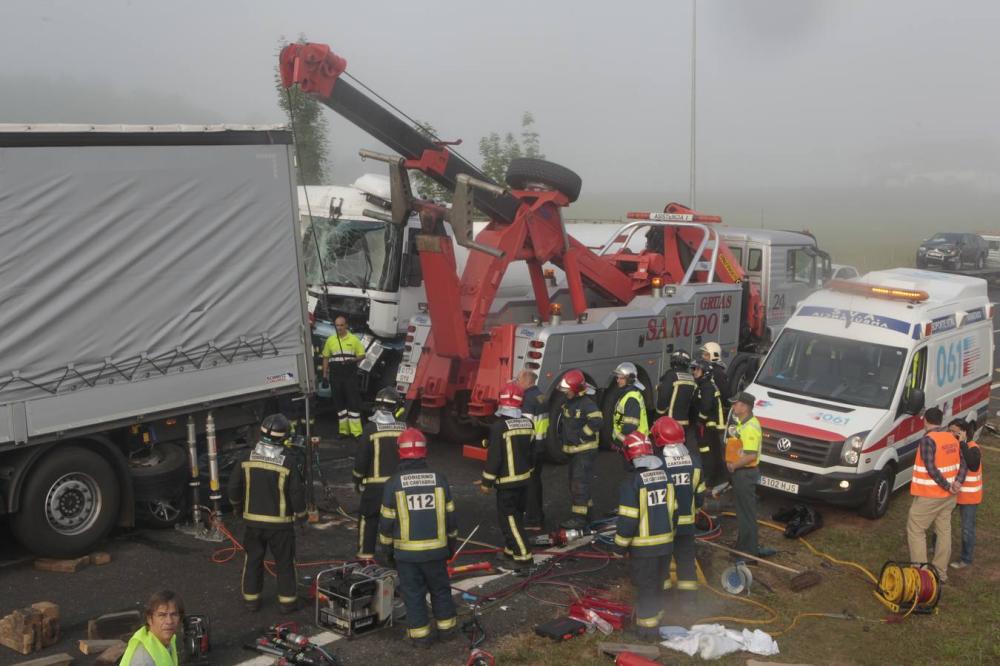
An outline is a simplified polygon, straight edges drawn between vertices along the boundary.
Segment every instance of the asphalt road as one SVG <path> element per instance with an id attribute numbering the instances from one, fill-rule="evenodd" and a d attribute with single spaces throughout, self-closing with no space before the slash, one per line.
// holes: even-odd
<path id="1" fill-rule="evenodd" d="M 277 614 L 273 581 L 266 581 L 264 606 L 257 615 L 244 612 L 240 595 L 241 553 L 224 563 L 212 562 L 225 557 L 224 544 L 204 543 L 173 530 L 136 529 L 116 532 L 102 548 L 113 556 L 107 566 L 91 567 L 74 574 L 35 572 L 30 556 L 13 544 L 6 523 L 0 520 L 0 615 L 41 600 L 60 604 L 63 640 L 41 655 L 64 651 L 76 656 L 79 664 L 93 661 L 76 651 L 76 641 L 85 637 L 87 621 L 99 615 L 139 607 L 150 592 L 171 587 L 181 595 L 189 612 L 208 614 L 212 629 L 212 664 L 238 664 L 255 656 L 241 648 L 273 623 L 291 619 L 301 623 L 304 633 L 317 633 L 308 607 L 290 617 Z M 465 535 L 478 525 L 476 540 L 494 544 L 502 543 L 496 523 L 493 497 L 480 494 L 473 482 L 478 478 L 481 464 L 461 458 L 456 448 L 443 446 L 431 446 L 430 465 L 450 478 L 457 507 L 460 534 Z M 348 520 L 309 527 L 298 536 L 298 562 L 314 562 L 349 559 L 356 551 L 356 531 Z M 523 631 L 557 611 L 522 595 L 488 614 L 486 621 L 492 641 L 500 634 Z M 339 641 L 331 647 L 348 665 L 370 660 L 379 663 L 405 645 L 401 626 L 350 641 Z M 357 499 L 350 487 L 351 445 L 324 440 L 320 465 L 337 498 L 349 512 L 356 509 Z M 623 468 L 616 454 L 603 452 L 599 461 L 595 500 L 598 509 L 609 510 L 616 504 L 615 490 Z M 570 514 L 565 467 L 550 467 L 545 471 L 546 502 L 549 507 L 550 528 Z M 460 663 L 467 649 L 463 638 L 427 653 L 407 652 L 410 664 Z M 617 561 L 597 574 L 581 574 L 575 578 L 584 585 L 609 585 L 624 572 Z M 994 379 L 990 416 L 995 416 L 1000 405 L 1000 379 Z M 12 664 L 26 659 L 0 646 L 0 664 Z M 594 568 L 592 563 L 568 562 L 559 569 L 565 573 Z M 762 504 L 761 515 L 769 514 L 778 500 L 769 497 Z M 321 565 L 301 567 L 302 577 L 316 574 Z M 241 532 L 239 522 L 228 517 L 226 523 L 238 537 Z M 1000 317 L 994 319 L 995 341 L 1000 350 Z M 824 510 L 829 521 L 844 511 L 831 507 Z M 1000 300 L 1000 290 L 991 289 L 992 300 Z M 492 585 L 508 585 L 509 577 Z M 1000 367 L 999 350 L 993 364 Z"/>

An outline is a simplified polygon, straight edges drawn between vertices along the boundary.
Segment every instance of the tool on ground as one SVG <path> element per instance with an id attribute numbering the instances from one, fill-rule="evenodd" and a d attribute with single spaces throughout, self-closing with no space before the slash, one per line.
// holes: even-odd
<path id="1" fill-rule="evenodd" d="M 275 645 L 268 639 L 264 638 L 260 638 L 252 645 L 244 645 L 245 649 L 252 650 L 267 655 L 278 657 L 277 662 L 278 666 L 284 666 L 288 664 L 300 664 L 304 666 L 322 666 L 323 662 L 311 659 L 306 655 L 300 652 L 279 647 Z"/>
<path id="2" fill-rule="evenodd" d="M 449 566 L 447 568 L 449 577 L 453 577 L 457 575 L 474 572 L 491 572 L 493 568 L 490 562 L 483 561 L 483 562 L 472 563 L 453 567 Z"/>
<path id="3" fill-rule="evenodd" d="M 456 550 L 455 554 L 449 559 L 449 563 L 453 561 L 459 556 L 466 545 L 470 542 L 471 538 L 475 535 L 479 528 L 481 524 L 477 524 L 462 542 Z"/>
<path id="4" fill-rule="evenodd" d="M 593 535 L 597 531 L 587 528 L 581 529 L 561 529 L 547 534 L 537 535 L 529 538 L 528 542 L 530 546 L 553 547 L 558 547 L 563 546 L 570 542 L 583 537 Z"/>
<path id="5" fill-rule="evenodd" d="M 747 559 L 753 560 L 774 568 L 791 573 L 795 576 L 790 580 L 790 588 L 794 591 L 800 591 L 817 585 L 823 580 L 818 572 L 812 570 L 800 571 L 784 565 L 779 564 L 757 556 L 742 552 L 724 545 L 709 541 L 698 541 L 698 543 L 720 549 Z"/>
<path id="6" fill-rule="evenodd" d="M 553 619 L 540 624 L 535 627 L 535 633 L 540 636 L 549 638 L 555 641 L 565 641 L 586 633 L 587 628 L 586 624 L 577 620 L 567 617 Z"/>
<path id="7" fill-rule="evenodd" d="M 195 614 L 186 614 L 183 621 L 183 636 L 182 649 L 184 653 L 184 663 L 189 664 L 209 664 L 208 655 L 210 648 L 210 628 L 207 616 Z"/>
<path id="8" fill-rule="evenodd" d="M 320 571 L 316 577 L 316 594 L 315 621 L 317 625 L 328 628 L 346 638 L 392 624 L 395 591 L 398 586 L 398 575 L 394 570 L 374 565 L 362 566 L 356 562 Z"/>
<path id="9" fill-rule="evenodd" d="M 749 594 L 753 579 L 752 573 L 749 568 L 743 563 L 738 563 L 725 569 L 721 576 L 721 584 L 724 590 L 730 594 L 737 595 L 744 593 Z"/>
<path id="10" fill-rule="evenodd" d="M 622 630 L 629 622 L 633 613 L 633 607 L 628 604 L 590 595 L 585 595 L 572 603 L 569 607 L 569 616 L 579 619 L 584 616 L 584 611 L 589 610 L 595 613 L 615 630 Z"/>
<path id="11" fill-rule="evenodd" d="M 904 613 L 904 617 L 912 613 L 931 614 L 936 612 L 940 596 L 941 586 L 939 576 L 934 568 L 926 564 L 887 561 L 882 567 L 874 593 L 877 599 L 894 613 Z"/>
<path id="12" fill-rule="evenodd" d="M 613 625 L 592 609 L 578 604 L 575 604 L 570 607 L 569 614 L 570 618 L 584 623 L 588 625 L 588 633 L 595 629 L 606 635 L 611 634 L 614 629 Z"/>
<path id="13" fill-rule="evenodd" d="M 617 655 L 615 662 L 615 666 L 660 666 L 661 662 L 649 659 L 645 657 L 629 652 L 622 652 Z"/>
<path id="14" fill-rule="evenodd" d="M 469 655 L 465 666 L 495 666 L 495 659 L 492 654 L 481 648 L 481 645 L 485 642 L 487 635 L 485 629 L 480 621 L 479 608 L 477 604 L 471 605 L 472 617 L 461 625 L 461 631 L 470 639 Z"/>

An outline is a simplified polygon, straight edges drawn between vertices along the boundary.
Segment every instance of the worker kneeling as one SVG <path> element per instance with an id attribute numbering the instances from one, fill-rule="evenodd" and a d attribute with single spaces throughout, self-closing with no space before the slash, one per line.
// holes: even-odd
<path id="1" fill-rule="evenodd" d="M 388 565 L 396 568 L 400 578 L 400 591 L 406 608 L 409 638 L 416 646 L 429 647 L 435 639 L 428 616 L 425 599 L 429 592 L 438 635 L 443 641 L 455 636 L 457 622 L 455 605 L 452 598 L 446 562 L 456 553 L 456 536 L 455 507 L 447 479 L 439 473 L 431 471 L 426 464 L 427 442 L 424 434 L 414 428 L 408 428 L 399 435 L 397 443 L 399 459 L 398 471 L 385 485 L 379 527 L 380 553 Z"/>
<path id="2" fill-rule="evenodd" d="M 692 457 L 685 444 L 685 428 L 671 417 L 661 417 L 654 423 L 650 433 L 651 440 L 663 458 L 665 469 L 673 486 L 677 503 L 676 531 L 673 542 L 672 558 L 676 566 L 677 590 L 692 591 L 697 589 L 697 568 L 695 558 L 695 515 L 702 504 L 705 490 L 700 462 L 696 457 Z M 669 589 L 673 586 L 669 575 L 664 580 L 663 589 Z"/>
<path id="3" fill-rule="evenodd" d="M 662 584 L 668 575 L 674 534 L 675 491 L 664 468 L 663 460 L 655 455 L 648 437 L 640 433 L 633 433 L 624 438 L 622 454 L 632 467 L 621 484 L 616 533 L 614 541 L 616 552 L 630 554 L 630 575 L 636 590 L 636 622 L 638 634 L 645 639 L 658 640 L 658 628 L 662 615 Z"/>
<path id="4" fill-rule="evenodd" d="M 518 384 L 512 382 L 503 387 L 499 395 L 497 414 L 498 420 L 492 424 L 489 433 L 487 459 L 482 475 L 481 491 L 488 494 L 491 488 L 496 487 L 498 521 L 505 540 L 503 556 L 512 559 L 518 569 L 529 568 L 533 560 L 524 540 L 524 518 L 528 488 L 532 476 L 534 425 L 531 419 L 523 417 L 521 409 L 524 392 Z"/>

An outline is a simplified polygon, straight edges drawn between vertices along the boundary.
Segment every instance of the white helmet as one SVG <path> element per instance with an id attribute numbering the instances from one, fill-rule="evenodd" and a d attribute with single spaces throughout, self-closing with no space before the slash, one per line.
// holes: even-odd
<path id="1" fill-rule="evenodd" d="M 708 353 L 710 362 L 717 363 L 721 361 L 722 351 L 720 345 L 715 342 L 707 342 L 698 350 L 703 354 Z"/>
<path id="2" fill-rule="evenodd" d="M 613 374 L 617 377 L 623 377 L 627 383 L 631 383 L 635 381 L 637 377 L 637 368 L 632 362 L 621 362 L 615 369 Z"/>

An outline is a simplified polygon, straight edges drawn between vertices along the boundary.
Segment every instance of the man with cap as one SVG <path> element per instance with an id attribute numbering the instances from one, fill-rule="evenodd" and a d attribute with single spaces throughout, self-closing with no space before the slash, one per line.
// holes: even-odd
<path id="1" fill-rule="evenodd" d="M 731 476 L 738 527 L 738 537 L 735 548 L 744 553 L 765 557 L 775 554 L 773 549 L 760 547 L 758 537 L 756 503 L 756 489 L 760 476 L 758 468 L 762 442 L 762 429 L 758 419 L 752 414 L 756 399 L 752 394 L 744 391 L 736 396 L 732 409 L 734 421 L 730 431 L 731 439 L 727 444 L 726 459 L 726 467 Z"/>
<path id="2" fill-rule="evenodd" d="M 511 559 L 517 569 L 529 568 L 533 560 L 524 537 L 524 517 L 528 487 L 532 474 L 533 460 L 532 453 L 534 434 L 533 421 L 522 416 L 523 391 L 517 383 L 511 382 L 502 388 L 499 395 L 497 413 L 498 419 L 491 425 L 489 433 L 487 458 L 482 474 L 481 491 L 488 494 L 491 488 L 496 488 L 498 522 L 505 541 L 502 556 Z"/>
<path id="3" fill-rule="evenodd" d="M 430 647 L 436 638 L 426 608 L 426 598 L 429 594 L 438 639 L 446 640 L 457 635 L 457 617 L 446 564 L 457 552 L 457 529 L 451 489 L 445 476 L 430 469 L 426 463 L 427 441 L 423 433 L 414 428 L 406 428 L 397 439 L 399 461 L 397 472 L 385 483 L 379 527 L 379 559 L 396 568 L 400 578 L 400 593 L 405 604 L 409 638 L 416 647 Z"/>

